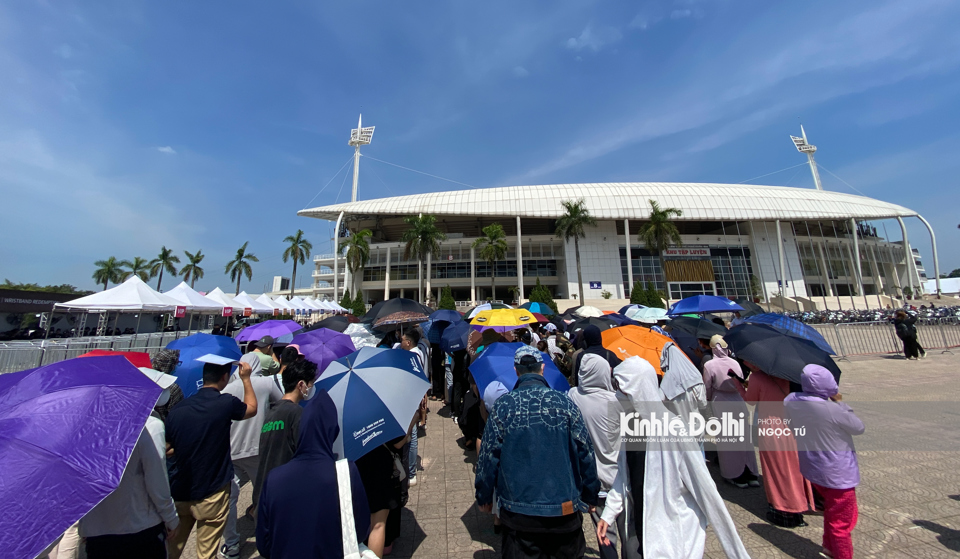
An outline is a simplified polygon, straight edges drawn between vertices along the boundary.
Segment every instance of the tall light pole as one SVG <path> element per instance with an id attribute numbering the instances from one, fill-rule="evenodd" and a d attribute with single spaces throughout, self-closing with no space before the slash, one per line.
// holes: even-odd
<path id="1" fill-rule="evenodd" d="M 360 146 L 370 144 L 375 127 L 362 127 L 362 113 L 358 121 L 358 128 L 352 130 L 348 145 L 355 146 L 352 193 L 351 201 L 356 203 L 357 199 L 358 182 L 360 153 Z"/>
<path id="2" fill-rule="evenodd" d="M 816 163 L 814 158 L 814 154 L 817 150 L 816 146 L 809 144 L 804 130 L 801 124 L 801 129 L 802 137 L 790 136 L 796 147 L 801 153 L 805 153 L 808 158 L 808 162 L 814 179 L 815 185 L 818 190 L 823 190 L 821 181 Z"/>

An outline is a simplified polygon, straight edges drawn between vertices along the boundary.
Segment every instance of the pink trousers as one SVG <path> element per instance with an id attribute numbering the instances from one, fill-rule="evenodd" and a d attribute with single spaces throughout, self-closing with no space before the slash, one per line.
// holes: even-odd
<path id="1" fill-rule="evenodd" d="M 824 499 L 824 524 L 823 547 L 832 554 L 834 559 L 853 559 L 853 548 L 851 534 L 858 520 L 858 507 L 854 488 L 844 489 L 832 489 L 813 484 L 817 491 Z"/>

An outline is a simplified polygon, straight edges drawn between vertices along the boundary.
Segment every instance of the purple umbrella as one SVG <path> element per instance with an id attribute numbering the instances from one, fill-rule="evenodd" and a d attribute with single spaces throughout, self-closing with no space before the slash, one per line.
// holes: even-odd
<path id="1" fill-rule="evenodd" d="M 0 471 L 3 475 L 0 491 L 4 512 L 0 517 L 0 546 L 4 557 L 28 559 L 36 556 L 117 487 L 135 444 L 161 392 L 160 388 L 121 355 L 67 360 L 32 370 L 0 375 Z"/>
<path id="2" fill-rule="evenodd" d="M 296 335 L 291 343 L 298 345 L 301 352 L 307 360 L 314 362 L 318 365 L 318 376 L 322 374 L 330 363 L 357 351 L 350 336 L 324 328 L 314 330 Z"/>
<path id="3" fill-rule="evenodd" d="M 291 343 L 292 336 L 303 330 L 303 326 L 296 322 L 291 320 L 268 320 L 263 322 L 249 326 L 240 331 L 235 337 L 238 342 L 253 341 L 268 335 L 274 337 L 278 343 Z"/>

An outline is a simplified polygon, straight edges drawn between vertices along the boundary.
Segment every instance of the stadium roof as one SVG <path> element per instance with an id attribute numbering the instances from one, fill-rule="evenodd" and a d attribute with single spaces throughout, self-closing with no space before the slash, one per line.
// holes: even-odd
<path id="1" fill-rule="evenodd" d="M 874 219 L 917 216 L 917 212 L 901 206 L 862 196 L 803 188 L 739 184 L 690 183 L 586 183 L 580 184 L 517 186 L 427 193 L 358 201 L 299 210 L 298 215 L 335 221 L 341 211 L 352 217 L 403 216 L 421 213 L 450 216 L 500 216 L 556 219 L 562 214 L 561 201 L 582 198 L 593 216 L 598 219 L 648 219 L 650 212 L 649 200 L 657 201 L 661 206 L 683 209 L 683 216 L 677 219 L 688 221 L 743 220 L 801 220 Z"/>

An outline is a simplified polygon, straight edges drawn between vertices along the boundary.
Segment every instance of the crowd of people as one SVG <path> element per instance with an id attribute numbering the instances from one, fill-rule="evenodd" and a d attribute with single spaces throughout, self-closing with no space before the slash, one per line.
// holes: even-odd
<path id="1" fill-rule="evenodd" d="M 702 358 L 694 363 L 670 343 L 664 353 L 670 365 L 634 357 L 623 360 L 603 347 L 601 331 L 591 324 L 571 333 L 552 323 L 500 333 L 487 329 L 479 341 L 451 354 L 441 351 L 439 327 L 422 330 L 414 325 L 386 334 L 379 346 L 413 352 L 432 384 L 403 435 L 373 449 L 355 461 L 341 459 L 332 448 L 339 434 L 338 411 L 328 394 L 313 387 L 319 371 L 292 343 L 282 347 L 269 335 L 250 343 L 238 363 L 204 363 L 202 388 L 186 399 L 170 376 L 179 359 L 177 350 L 162 350 L 145 371 L 164 391 L 145 426 L 118 488 L 62 537 L 57 557 L 73 558 L 81 545 L 90 559 L 115 557 L 180 558 L 193 531 L 198 559 L 239 558 L 242 539 L 236 523 L 244 516 L 254 520 L 257 550 L 267 558 L 342 557 L 355 544 L 364 557 L 387 557 L 401 533 L 401 515 L 410 487 L 418 484 L 418 439 L 425 436 L 430 400 L 442 402 L 462 431 L 464 451 L 476 453 L 476 506 L 491 515 L 494 531 L 502 535 L 502 557 L 582 557 L 586 550 L 583 515 L 592 517 L 602 557 L 701 557 L 704 551 L 707 524 L 712 526 L 727 557 L 748 556 L 709 470 L 713 465 L 725 482 L 739 488 L 762 486 L 768 503 L 767 521 L 786 529 L 805 525 L 804 514 L 824 511 L 823 554 L 840 559 L 853 556 L 850 533 L 856 523 L 858 467 L 852 440 L 864 427 L 841 398 L 830 371 L 811 365 L 804 369 L 801 386 L 795 386 L 733 356 L 722 335 L 700 341 Z M 759 465 L 753 447 L 724 441 L 653 439 L 627 445 L 622 436 L 623 414 L 712 417 L 725 413 L 750 415 L 747 404 L 756 404 L 755 420 L 764 426 L 790 420 L 806 428 L 807 438 L 795 438 L 790 431 L 758 435 Z M 481 390 L 468 367 L 495 343 L 520 342 L 513 363 L 517 383 L 491 382 Z M 567 393 L 551 388 L 543 375 L 548 360 L 558 367 L 572 387 Z M 253 504 L 244 511 L 237 510 L 240 490 L 250 484 Z M 829 441 L 829 451 L 812 441 Z M 652 328 L 669 335 L 664 323 Z"/>

